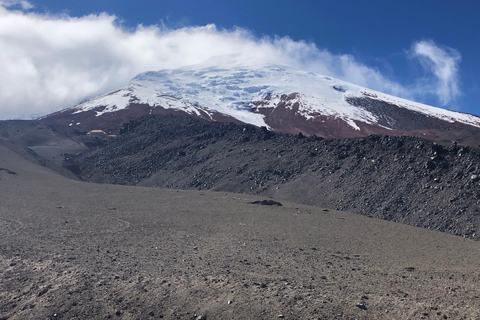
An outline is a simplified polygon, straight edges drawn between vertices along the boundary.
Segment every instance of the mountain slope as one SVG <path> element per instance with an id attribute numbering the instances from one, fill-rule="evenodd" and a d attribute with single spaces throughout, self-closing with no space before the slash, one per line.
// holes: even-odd
<path id="1" fill-rule="evenodd" d="M 414 137 L 394 137 L 373 135 L 365 138 L 343 139 L 326 139 L 297 135 L 274 133 L 261 128 L 195 120 L 188 117 L 162 116 L 147 116 L 125 126 L 120 135 L 102 148 L 77 156 L 69 156 L 66 165 L 78 174 L 81 179 L 93 182 L 136 185 L 165 188 L 215 190 L 266 195 L 278 199 L 348 211 L 470 237 L 477 238 L 480 227 L 478 208 L 480 201 L 480 153 L 474 149 L 453 144 L 447 147 Z"/>
<path id="2" fill-rule="evenodd" d="M 101 129 L 113 131 L 119 128 L 122 124 L 146 114 L 185 114 L 198 118 L 214 121 L 243 123 L 266 127 L 274 131 L 341 138 L 366 136 L 370 134 L 409 135 L 425 137 L 437 141 L 456 141 L 475 146 L 480 136 L 480 117 L 429 106 L 384 94 L 339 80 L 286 66 L 268 65 L 254 68 L 241 66 L 226 68 L 198 65 L 177 69 L 143 73 L 134 78 L 127 87 L 92 99 L 79 105 L 39 119 L 47 123 L 77 126 L 86 130 Z"/>

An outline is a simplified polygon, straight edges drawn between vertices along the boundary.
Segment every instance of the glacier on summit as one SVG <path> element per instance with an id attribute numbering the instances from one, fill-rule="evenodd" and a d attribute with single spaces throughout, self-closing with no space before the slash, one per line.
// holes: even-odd
<path id="1" fill-rule="evenodd" d="M 457 122 L 480 127 L 480 118 L 472 115 L 451 111 L 422 104 L 395 97 L 323 75 L 316 74 L 288 66 L 270 64 L 257 67 L 249 67 L 238 65 L 223 67 L 208 65 L 197 65 L 180 68 L 145 72 L 136 76 L 129 85 L 119 90 L 92 99 L 72 108 L 78 113 L 95 109 L 97 116 L 129 107 L 132 104 L 143 104 L 152 107 L 160 106 L 166 109 L 181 110 L 191 114 L 198 113 L 200 109 L 207 114 L 216 112 L 233 117 L 243 122 L 258 126 L 266 126 L 264 115 L 256 111 L 256 102 L 262 101 L 262 107 L 275 108 L 285 95 L 296 93 L 297 113 L 308 120 L 317 115 L 345 121 L 352 129 L 360 130 L 356 122 L 379 125 L 378 116 L 370 111 L 348 102 L 348 98 L 366 98 L 382 101 L 403 108 L 452 123 Z"/>

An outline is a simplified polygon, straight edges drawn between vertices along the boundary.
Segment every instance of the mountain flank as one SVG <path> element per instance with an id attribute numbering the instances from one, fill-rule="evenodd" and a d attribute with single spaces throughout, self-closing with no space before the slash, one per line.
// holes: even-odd
<path id="1" fill-rule="evenodd" d="M 206 65 L 195 65 L 178 69 L 151 71 L 137 75 L 126 87 L 93 98 L 80 104 L 43 117 L 38 120 L 44 124 L 76 128 L 82 131 L 98 129 L 113 134 L 124 124 L 145 115 L 162 114 L 182 115 L 215 122 L 229 122 L 267 127 L 271 131 L 329 138 L 341 138 L 364 137 L 373 134 L 396 136 L 415 136 L 442 143 L 456 142 L 478 148 L 480 137 L 480 117 L 426 105 L 396 97 L 329 77 L 282 65 L 242 66 L 236 65 L 225 67 Z"/>
<path id="2" fill-rule="evenodd" d="M 480 154 L 477 149 L 452 143 L 444 146 L 418 137 L 374 135 L 365 137 L 345 139 L 328 139 L 310 136 L 277 133 L 250 125 L 211 122 L 187 117 L 152 115 L 125 124 L 116 138 L 106 140 L 104 145 L 78 155 L 66 155 L 65 166 L 85 181 L 166 188 L 225 191 L 269 196 L 277 200 L 284 200 L 358 213 L 369 216 L 437 230 L 472 238 L 478 238 L 479 222 L 478 213 L 480 201 Z"/>

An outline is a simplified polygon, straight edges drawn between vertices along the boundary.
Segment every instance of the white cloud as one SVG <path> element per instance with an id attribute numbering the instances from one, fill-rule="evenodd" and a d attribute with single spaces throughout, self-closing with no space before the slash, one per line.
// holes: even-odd
<path id="1" fill-rule="evenodd" d="M 34 5 L 29 2 L 30 1 L 20 0 L 1 0 L 0 2 L 0 6 L 7 7 L 19 7 L 23 10 L 29 10 L 34 8 Z"/>
<path id="2" fill-rule="evenodd" d="M 114 16 L 106 14 L 91 15 L 78 18 L 65 15 L 58 16 L 44 15 L 26 10 L 31 8 L 27 1 L 0 1 L 0 82 L 0 119 L 13 118 L 35 114 L 43 114 L 73 105 L 86 98 L 122 87 L 138 73 L 146 71 L 173 68 L 200 63 L 210 60 L 219 63 L 224 61 L 248 64 L 275 63 L 286 64 L 338 78 L 385 92 L 411 98 L 411 92 L 400 85 L 387 79 L 378 71 L 360 63 L 352 55 L 335 55 L 326 50 L 321 50 L 312 43 L 293 40 L 287 37 L 267 38 L 257 38 L 245 29 L 222 30 L 212 25 L 200 27 L 188 27 L 174 30 L 157 26 L 139 26 L 133 31 L 123 29 Z M 13 5 L 23 7 L 23 11 L 9 9 Z"/>
<path id="3" fill-rule="evenodd" d="M 428 74 L 434 77 L 433 81 L 428 77 L 422 81 L 425 84 L 420 84 L 417 89 L 418 92 L 435 93 L 439 98 L 442 105 L 446 105 L 461 94 L 459 86 L 460 77 L 459 76 L 459 64 L 461 60 L 461 56 L 459 52 L 451 48 L 438 46 L 432 40 L 424 40 L 414 43 L 412 46 L 411 55 L 419 60 L 422 66 Z"/>

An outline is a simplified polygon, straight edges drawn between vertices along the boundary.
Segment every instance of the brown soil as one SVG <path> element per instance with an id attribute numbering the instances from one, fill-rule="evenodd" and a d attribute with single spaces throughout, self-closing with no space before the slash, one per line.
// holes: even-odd
<path id="1" fill-rule="evenodd" d="M 185 191 L 87 183 L 67 179 L 45 168 L 33 164 L 0 144 L 0 218 L 0 319 L 201 319 L 444 319 L 474 319 L 480 317 L 480 249 L 478 242 L 442 233 L 353 214 L 284 202 L 279 207 L 249 203 L 266 199 L 262 197 L 210 191 Z"/>

